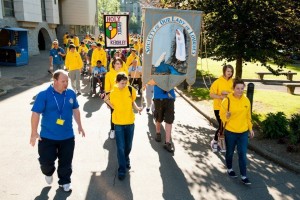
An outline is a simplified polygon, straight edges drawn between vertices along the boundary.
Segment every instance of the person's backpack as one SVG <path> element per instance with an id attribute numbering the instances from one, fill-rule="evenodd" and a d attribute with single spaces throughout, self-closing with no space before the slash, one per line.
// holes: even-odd
<path id="1" fill-rule="evenodd" d="M 131 97 L 132 95 L 132 86 L 130 85 L 128 85 L 128 87 Z"/>

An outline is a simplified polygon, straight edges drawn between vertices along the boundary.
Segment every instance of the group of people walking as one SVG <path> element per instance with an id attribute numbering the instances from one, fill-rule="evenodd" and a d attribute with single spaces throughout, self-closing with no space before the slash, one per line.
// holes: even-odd
<path id="1" fill-rule="evenodd" d="M 100 96 L 109 107 L 111 111 L 111 129 L 108 136 L 116 141 L 118 164 L 118 179 L 123 180 L 126 176 L 126 171 L 131 168 L 130 155 L 134 133 L 135 109 L 139 114 L 144 109 L 136 104 L 137 93 L 142 94 L 142 69 L 139 55 L 136 53 L 141 50 L 133 48 L 127 58 L 121 50 L 116 50 L 114 55 L 110 58 L 101 43 L 91 43 L 88 48 L 83 41 L 79 47 L 73 44 L 65 45 L 66 50 L 58 45 L 59 41 L 55 40 L 49 56 L 50 65 L 53 69 L 53 84 L 37 95 L 32 110 L 31 124 L 32 128 L 30 142 L 33 147 L 38 139 L 39 162 L 46 181 L 50 185 L 53 181 L 53 174 L 55 170 L 55 161 L 58 157 L 59 162 L 57 171 L 59 179 L 58 184 L 66 191 L 71 191 L 72 162 L 75 144 L 74 133 L 72 121 L 73 116 L 78 126 L 78 132 L 85 138 L 85 132 L 82 126 L 77 95 L 81 95 L 80 79 L 85 62 L 90 65 L 89 73 L 92 77 L 93 86 L 100 82 Z M 235 148 L 237 146 L 241 179 L 244 184 L 252 184 L 246 174 L 248 135 L 253 138 L 254 134 L 252 129 L 251 116 L 251 106 L 249 100 L 243 94 L 245 83 L 239 79 L 233 80 L 234 68 L 230 65 L 224 65 L 223 70 L 223 75 L 214 82 L 210 89 L 210 95 L 213 100 L 214 112 L 219 125 L 211 144 L 213 152 L 220 150 L 226 151 L 225 156 L 226 160 L 227 172 L 230 177 L 236 178 L 237 176 L 233 169 L 232 161 Z M 161 123 L 165 121 L 165 139 L 164 148 L 169 152 L 174 152 L 171 133 L 174 120 L 174 104 L 176 96 L 174 90 L 165 91 L 156 85 L 146 85 L 147 113 L 152 110 L 156 125 L 155 141 L 162 142 Z M 218 138 L 221 134 L 225 135 L 226 150 L 219 147 Z M 37 133 L 40 116 L 42 114 L 41 127 L 41 132 Z M 70 78 L 72 89 L 68 89 L 68 78 Z M 137 90 L 130 85 L 137 84 Z M 93 94 L 96 94 L 96 87 L 93 87 Z"/>

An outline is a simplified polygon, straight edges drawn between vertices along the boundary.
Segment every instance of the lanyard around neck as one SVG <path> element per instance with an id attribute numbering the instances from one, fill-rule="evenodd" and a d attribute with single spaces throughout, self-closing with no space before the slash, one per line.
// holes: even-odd
<path id="1" fill-rule="evenodd" d="M 65 103 L 66 97 L 66 93 L 65 91 L 63 104 L 61 108 L 61 110 L 58 104 L 58 102 L 55 96 L 54 92 L 53 91 L 53 96 L 56 103 L 57 107 L 60 117 L 61 120 L 61 117 Z"/>

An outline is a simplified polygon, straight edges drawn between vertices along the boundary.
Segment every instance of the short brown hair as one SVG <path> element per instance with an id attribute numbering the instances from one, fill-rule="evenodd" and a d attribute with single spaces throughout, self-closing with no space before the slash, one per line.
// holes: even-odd
<path id="1" fill-rule="evenodd" d="M 127 81 L 128 80 L 128 76 L 123 72 L 119 72 L 116 77 L 116 81 L 117 83 L 124 80 L 125 81 L 126 80 Z"/>
<path id="2" fill-rule="evenodd" d="M 62 74 L 63 74 L 67 76 L 68 76 L 67 72 L 61 69 L 59 69 L 55 71 L 52 76 L 54 78 L 52 79 L 58 80 L 59 76 Z"/>
<path id="3" fill-rule="evenodd" d="M 243 84 L 245 87 L 245 84 L 243 80 L 237 77 L 236 79 L 235 77 L 233 84 L 233 88 L 235 88 L 237 84 Z"/>

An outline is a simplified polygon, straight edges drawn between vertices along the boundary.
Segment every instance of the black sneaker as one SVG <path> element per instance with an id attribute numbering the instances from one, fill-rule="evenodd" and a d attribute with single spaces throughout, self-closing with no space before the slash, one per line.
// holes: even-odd
<path id="1" fill-rule="evenodd" d="M 251 183 L 249 179 L 247 178 L 243 179 L 240 180 L 246 185 L 251 185 Z"/>
<path id="2" fill-rule="evenodd" d="M 237 176 L 235 172 L 233 171 L 228 172 L 227 170 L 228 175 L 232 178 L 237 178 Z"/>
<path id="3" fill-rule="evenodd" d="M 168 142 L 169 143 L 165 143 L 164 146 L 164 148 L 169 152 L 174 152 L 174 149 L 172 144 Z"/>
<path id="4" fill-rule="evenodd" d="M 160 133 L 156 133 L 156 135 L 155 139 L 157 142 L 161 142 L 161 134 Z"/>

